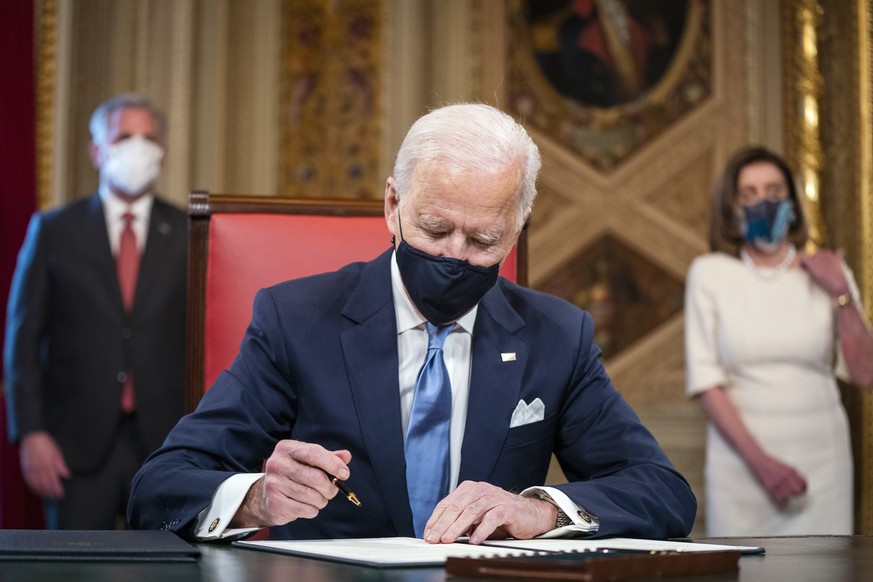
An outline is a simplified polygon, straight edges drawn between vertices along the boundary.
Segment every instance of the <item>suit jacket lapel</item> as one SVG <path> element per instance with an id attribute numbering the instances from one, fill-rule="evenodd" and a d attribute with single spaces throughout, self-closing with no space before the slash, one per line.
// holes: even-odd
<path id="1" fill-rule="evenodd" d="M 134 300 L 134 310 L 140 313 L 144 312 L 144 302 L 153 295 L 150 290 L 160 284 L 165 271 L 162 267 L 161 258 L 169 255 L 173 237 L 184 233 L 175 233 L 173 227 L 167 218 L 167 208 L 161 200 L 155 198 L 152 207 L 146 244 L 141 260 Z"/>
<path id="2" fill-rule="evenodd" d="M 115 259 L 112 254 L 103 206 L 99 194 L 95 194 L 89 198 L 85 208 L 85 214 L 82 221 L 83 228 L 82 233 L 83 241 L 96 266 L 99 282 L 107 291 L 109 296 L 113 298 L 118 311 L 123 314 L 123 308 Z"/>
<path id="3" fill-rule="evenodd" d="M 475 325 L 472 350 L 472 364 L 467 415 L 459 476 L 459 483 L 465 480 L 486 481 L 490 478 L 508 432 L 510 419 L 519 399 L 522 380 L 528 361 L 529 350 L 527 344 L 513 335 L 526 324 L 509 304 L 498 285 L 485 296 L 480 304 Z M 515 360 L 503 361 L 502 354 L 515 354 Z"/>
<path id="4" fill-rule="evenodd" d="M 405 479 L 405 467 L 397 461 L 404 458 L 404 452 L 400 410 L 396 321 L 391 287 L 390 260 L 392 251 L 387 251 L 367 266 L 361 276 L 358 284 L 342 314 L 357 324 L 342 332 L 341 339 L 346 368 L 365 445 L 384 504 L 398 532 L 411 532 L 412 519 Z"/>

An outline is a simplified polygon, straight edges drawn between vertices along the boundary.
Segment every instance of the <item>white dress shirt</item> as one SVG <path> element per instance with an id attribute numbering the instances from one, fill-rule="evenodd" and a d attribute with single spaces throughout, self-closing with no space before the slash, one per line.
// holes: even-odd
<path id="1" fill-rule="evenodd" d="M 152 207 L 154 202 L 154 196 L 150 193 L 141 196 L 130 204 L 119 197 L 111 193 L 107 187 L 101 185 L 99 192 L 104 213 L 112 255 L 117 256 L 121 235 L 125 222 L 123 217 L 125 213 L 130 212 L 136 217 L 132 222 L 132 228 L 134 232 L 138 251 L 141 255 L 146 244 Z"/>
<path id="2" fill-rule="evenodd" d="M 406 293 L 396 261 L 396 256 L 392 256 L 391 275 L 398 337 L 399 379 L 402 429 L 405 437 L 413 402 L 415 381 L 427 353 L 428 335 L 424 325 L 426 320 L 416 308 Z M 457 321 L 444 344 L 444 358 L 452 387 L 452 407 L 450 425 L 450 492 L 457 487 L 461 460 L 461 451 L 466 422 L 470 380 L 472 339 L 478 304 Z M 199 514 L 195 536 L 202 541 L 244 536 L 258 529 L 225 529 L 227 525 L 236 513 L 251 485 L 261 477 L 263 473 L 234 475 L 223 482 L 217 489 L 209 506 Z M 522 496 L 542 498 L 551 501 L 573 520 L 574 524 L 547 532 L 541 537 L 558 537 L 577 532 L 592 532 L 598 529 L 599 521 L 579 507 L 561 491 L 551 487 L 531 487 L 522 492 Z M 582 513 L 589 521 L 581 519 Z"/>

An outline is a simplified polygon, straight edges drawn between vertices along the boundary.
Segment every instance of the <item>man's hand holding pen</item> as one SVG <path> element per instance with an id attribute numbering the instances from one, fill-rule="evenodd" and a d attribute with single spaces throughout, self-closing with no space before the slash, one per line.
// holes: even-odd
<path id="1" fill-rule="evenodd" d="M 281 440 L 265 463 L 265 475 L 252 485 L 229 526 L 234 528 L 257 527 L 268 527 L 285 524 L 300 518 L 313 519 L 342 488 L 342 495 L 354 503 L 357 498 L 342 482 L 349 477 L 348 464 L 352 458 L 348 450 L 329 451 L 319 445 L 291 440 Z"/>
<path id="2" fill-rule="evenodd" d="M 354 492 L 341 480 L 334 476 L 328 473 L 327 475 L 330 480 L 347 499 L 352 503 L 359 507 L 361 506 L 361 503 Z"/>

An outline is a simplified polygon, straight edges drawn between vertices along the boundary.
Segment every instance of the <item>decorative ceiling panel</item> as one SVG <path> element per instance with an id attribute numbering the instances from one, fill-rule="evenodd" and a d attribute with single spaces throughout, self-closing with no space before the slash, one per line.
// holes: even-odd
<path id="1" fill-rule="evenodd" d="M 538 285 L 539 289 L 563 298 L 588 311 L 596 321 L 595 338 L 606 358 L 616 355 L 681 311 L 683 306 L 683 282 L 614 236 L 605 235 L 587 247 L 551 276 Z"/>
<path id="2" fill-rule="evenodd" d="M 710 205 L 709 196 L 701 195 L 710 193 L 712 180 L 716 170 L 712 164 L 712 150 L 704 150 L 697 156 L 691 159 L 683 171 L 675 175 L 673 179 L 647 194 L 645 202 L 679 224 L 686 226 L 700 239 L 704 240 L 708 239 Z"/>

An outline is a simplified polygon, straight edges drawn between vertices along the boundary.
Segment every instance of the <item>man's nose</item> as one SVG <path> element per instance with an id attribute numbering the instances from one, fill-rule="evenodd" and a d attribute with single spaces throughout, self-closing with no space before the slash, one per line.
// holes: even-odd
<path id="1" fill-rule="evenodd" d="M 447 237 L 445 245 L 443 249 L 443 255 L 445 256 L 462 260 L 468 260 L 469 251 L 469 247 L 467 239 L 461 232 Z"/>

